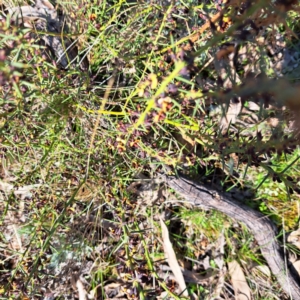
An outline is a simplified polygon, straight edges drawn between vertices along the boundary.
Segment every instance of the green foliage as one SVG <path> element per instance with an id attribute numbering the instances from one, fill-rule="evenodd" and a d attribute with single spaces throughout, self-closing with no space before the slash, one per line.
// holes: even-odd
<path id="1" fill-rule="evenodd" d="M 193 42 L 189 42 L 204 25 L 208 15 L 213 16 L 226 6 L 218 1 L 179 1 L 166 5 L 121 1 L 62 2 L 56 7 L 72 19 L 66 21 L 73 32 L 58 35 L 75 39 L 78 47 L 78 61 L 89 58 L 89 71 L 83 71 L 79 66 L 62 69 L 56 62 L 57 58 L 42 42 L 34 28 L 12 25 L 8 19 L 0 22 L 0 149 L 1 155 L 0 176 L 0 224 L 3 231 L 0 236 L 1 258 L 0 271 L 4 274 L 0 281 L 0 293 L 11 299 L 23 297 L 40 297 L 42 286 L 50 288 L 53 276 L 58 276 L 54 284 L 64 279 L 64 291 L 60 291 L 58 297 L 74 292 L 68 281 L 68 272 L 79 273 L 83 268 L 88 291 L 94 299 L 105 299 L 110 281 L 119 281 L 130 299 L 149 299 L 161 294 L 166 298 L 181 299 L 172 281 L 159 271 L 164 256 L 158 216 L 165 212 L 173 245 L 180 260 L 198 275 L 209 272 L 199 265 L 222 236 L 226 237 L 224 260 L 235 259 L 239 261 L 260 263 L 259 252 L 247 230 L 218 212 L 205 212 L 180 203 L 167 206 L 158 185 L 149 189 L 160 191 L 154 200 L 141 189 L 130 189 L 137 174 L 153 177 L 168 165 L 189 173 L 232 193 L 281 224 L 281 218 L 285 219 L 286 230 L 297 226 L 298 213 L 296 203 L 299 193 L 299 156 L 298 142 L 288 123 L 293 119 L 290 98 L 285 93 L 291 86 L 285 81 L 278 89 L 274 88 L 275 73 L 270 67 L 271 57 L 253 42 L 251 50 L 258 49 L 259 63 L 267 78 L 254 77 L 247 80 L 246 66 L 251 63 L 250 55 L 246 56 L 237 67 L 237 74 L 244 80 L 239 83 L 233 82 L 232 88 L 225 88 L 212 58 L 223 46 L 234 41 L 237 26 L 243 26 L 235 20 L 234 10 L 230 6 L 224 15 L 227 19 L 221 20 L 202 32 Z M 245 110 L 239 116 L 241 123 L 228 123 L 227 130 L 219 126 L 232 97 L 242 97 Z M 189 294 L 193 293 L 200 299 L 209 299 L 212 291 L 204 284 L 192 282 L 188 286 Z M 287 103 L 275 100 L 267 110 L 267 104 L 273 92 Z M 261 4 L 257 3 L 245 13 L 247 17 L 259 9 Z M 209 271 L 217 269 L 217 259 L 211 256 Z M 288 35 L 288 30 L 278 23 L 275 29 Z M 297 26 L 288 19 L 288 26 L 296 31 Z M 30 193 L 22 194 L 22 187 L 29 187 Z M 278 120 L 279 126 L 270 125 L 272 119 Z M 4 6 L 11 7 L 12 3 L 4 1 Z M 13 188 L 4 189 L 5 184 L 11 184 Z M 148 181 L 138 180 L 142 186 Z M 258 106 L 252 110 L 253 102 Z"/>

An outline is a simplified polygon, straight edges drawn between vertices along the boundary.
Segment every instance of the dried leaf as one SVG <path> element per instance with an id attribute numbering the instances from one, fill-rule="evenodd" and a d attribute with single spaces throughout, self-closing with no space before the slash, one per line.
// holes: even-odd
<path id="1" fill-rule="evenodd" d="M 279 119 L 277 118 L 269 118 L 269 122 L 268 122 L 270 126 L 275 128 L 276 127 L 277 127 L 279 123 Z"/>
<path id="2" fill-rule="evenodd" d="M 4 192 L 5 194 L 9 194 L 12 190 L 13 189 L 13 185 L 6 182 L 0 181 L 0 191 Z"/>
<path id="3" fill-rule="evenodd" d="M 259 265 L 255 267 L 255 268 L 265 275 L 270 278 L 271 276 L 271 272 L 268 266 L 266 265 Z"/>
<path id="4" fill-rule="evenodd" d="M 227 111 L 225 116 L 222 116 L 221 120 L 220 121 L 220 126 L 222 129 L 225 133 L 230 124 L 235 124 L 237 120 L 237 118 L 241 111 L 242 107 L 242 103 L 240 97 L 239 98 L 235 100 L 231 100 Z M 226 109 L 225 106 L 224 104 L 224 109 Z"/>
<path id="5" fill-rule="evenodd" d="M 36 0 L 36 2 L 35 6 L 40 9 L 41 8 L 50 9 L 48 10 L 53 10 L 55 9 L 53 5 L 47 0 Z"/>
<path id="6" fill-rule="evenodd" d="M 76 282 L 76 286 L 78 291 L 78 296 L 79 300 L 85 300 L 87 299 L 86 295 L 87 297 L 87 293 L 81 280 L 79 278 Z"/>
<path id="7" fill-rule="evenodd" d="M 207 270 L 211 269 L 210 261 L 210 257 L 208 256 L 207 256 L 202 260 L 204 269 Z"/>
<path id="8" fill-rule="evenodd" d="M 296 246 L 299 250 L 300 248 L 300 227 L 299 229 L 290 233 L 287 239 L 287 242 L 292 244 Z"/>
<path id="9" fill-rule="evenodd" d="M 20 7 L 16 6 L 18 7 L 8 8 L 8 13 L 10 17 L 11 21 L 12 21 L 18 25 L 21 25 L 25 23 L 25 22 L 29 22 L 34 21 L 38 19 L 42 19 L 46 18 L 46 15 L 41 12 L 39 12 L 36 8 L 29 6 L 22 6 Z M 27 27 L 32 27 L 30 26 L 29 26 Z"/>
<path id="10" fill-rule="evenodd" d="M 219 274 L 219 272 L 211 269 L 206 272 L 204 276 L 198 273 L 185 269 L 181 267 L 182 273 L 186 282 L 191 283 L 200 284 L 208 286 Z M 158 272 L 158 273 L 160 277 L 165 278 L 165 277 L 168 272 L 168 278 L 173 280 L 176 281 L 176 280 L 175 276 L 171 275 L 169 271 L 171 271 L 171 267 L 164 265 L 160 265 L 159 268 L 162 271 Z"/>
<path id="11" fill-rule="evenodd" d="M 295 262 L 294 261 L 293 266 L 299 275 L 300 275 L 300 261 L 299 260 Z"/>
<path id="12" fill-rule="evenodd" d="M 119 283 L 112 282 L 107 284 L 104 287 L 105 295 L 107 298 L 108 299 L 123 299 L 125 298 L 121 298 L 126 294 L 122 291 L 121 286 L 121 284 Z M 113 296 L 117 296 L 116 298 Z"/>
<path id="13" fill-rule="evenodd" d="M 224 249 L 225 241 L 224 230 L 222 230 L 222 232 L 216 243 L 216 247 L 214 255 L 214 261 L 218 267 L 220 271 L 219 272 L 218 280 L 214 291 L 214 298 L 217 299 L 221 299 L 221 294 L 223 290 L 225 282 L 225 279 L 223 275 L 225 272 L 226 268 L 224 265 L 224 253 L 225 253 Z"/>
<path id="14" fill-rule="evenodd" d="M 163 244 L 165 256 L 170 267 L 179 285 L 181 292 L 183 292 L 183 296 L 188 296 L 186 286 L 182 272 L 177 260 L 176 256 L 169 238 L 169 234 L 167 226 L 165 224 L 161 218 L 160 219 L 160 220 L 162 231 Z"/>
<path id="15" fill-rule="evenodd" d="M 250 101 L 249 100 L 248 105 L 249 110 L 256 111 L 260 111 L 261 107 L 256 103 L 252 101 Z"/>
<path id="16" fill-rule="evenodd" d="M 179 131 L 173 133 L 173 135 L 175 138 L 187 151 L 192 152 L 194 151 L 196 143 L 194 138 L 186 133 L 183 129 L 178 127 Z"/>
<path id="17" fill-rule="evenodd" d="M 248 285 L 245 277 L 241 267 L 240 266 L 237 262 L 238 261 L 233 261 L 228 263 L 228 267 L 229 273 L 231 277 L 232 284 L 235 292 L 236 300 L 250 300 L 251 298 L 251 291 Z"/>

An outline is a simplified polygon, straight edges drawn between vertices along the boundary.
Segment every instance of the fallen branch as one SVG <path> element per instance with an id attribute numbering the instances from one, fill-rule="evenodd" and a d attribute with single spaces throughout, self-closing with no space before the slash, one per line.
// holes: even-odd
<path id="1" fill-rule="evenodd" d="M 239 202 L 233 199 L 227 194 L 218 192 L 208 186 L 196 183 L 183 177 L 177 178 L 174 176 L 165 176 L 166 183 L 179 194 L 188 201 L 197 206 L 199 206 L 205 209 L 215 209 L 238 221 L 243 222 L 253 234 L 260 247 L 261 252 L 268 264 L 272 272 L 277 279 L 284 291 L 294 300 L 300 300 L 300 296 L 299 275 L 292 273 L 290 269 L 285 269 L 285 264 L 281 249 L 276 239 L 276 227 L 266 216 Z"/>

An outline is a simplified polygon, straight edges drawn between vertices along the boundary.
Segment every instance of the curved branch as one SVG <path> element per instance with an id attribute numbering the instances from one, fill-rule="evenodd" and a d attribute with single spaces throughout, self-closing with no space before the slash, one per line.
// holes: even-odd
<path id="1" fill-rule="evenodd" d="M 291 270 L 285 268 L 285 264 L 281 249 L 276 239 L 276 227 L 266 216 L 239 202 L 233 199 L 228 195 L 224 193 L 220 193 L 206 185 L 198 184 L 183 177 L 177 178 L 173 176 L 166 176 L 166 183 L 179 194 L 188 201 L 195 205 L 208 209 L 214 209 L 219 211 L 240 222 L 243 222 L 253 234 L 260 247 L 263 256 L 267 262 L 272 272 L 280 284 L 283 290 L 295 300 L 300 300 L 300 294 L 299 275 L 292 273 Z"/>

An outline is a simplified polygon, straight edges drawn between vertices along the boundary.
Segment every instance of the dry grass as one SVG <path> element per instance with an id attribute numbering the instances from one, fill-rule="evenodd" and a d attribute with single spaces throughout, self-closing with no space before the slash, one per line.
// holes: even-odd
<path id="1" fill-rule="evenodd" d="M 196 210 L 181 202 L 162 184 L 151 180 L 168 165 L 214 180 L 215 184 L 272 217 L 279 227 L 286 230 L 296 229 L 299 216 L 299 151 L 295 134 L 289 121 L 297 110 L 297 79 L 276 81 L 274 74 L 244 80 L 245 69 L 238 70 L 244 84 L 232 83 L 232 87 L 226 90 L 214 64 L 213 58 L 222 43 L 228 41 L 240 23 L 216 22 L 216 28 L 207 27 L 201 37 L 193 40 L 193 45 L 185 43 L 195 30 L 202 33 L 206 14 L 217 15 L 220 11 L 214 0 L 201 5 L 189 1 L 176 5 L 127 4 L 121 1 L 102 1 L 96 4 L 84 2 L 61 2 L 57 8 L 67 16 L 66 22 L 70 30 L 68 37 L 78 41 L 78 62 L 76 66 L 63 69 L 56 65 L 54 56 L 46 51 L 37 37 L 29 34 L 33 29 L 11 26 L 3 19 L 1 23 L 0 62 L 0 140 L 1 144 L 0 187 L 0 299 L 86 299 L 91 299 L 182 299 L 176 281 L 166 263 L 161 233 L 160 218 L 167 224 L 171 241 L 179 263 L 190 274 L 185 276 L 189 296 L 198 299 L 210 299 L 217 294 L 233 300 L 233 290 L 227 270 L 227 261 L 237 260 L 242 267 L 255 299 L 285 299 L 277 284 L 265 269 L 254 240 L 243 225 L 235 223 L 219 213 Z M 243 97 L 245 109 L 236 118 L 242 122 L 229 125 L 225 133 L 220 128 L 223 106 L 234 96 Z M 82 71 L 77 65 L 85 57 L 89 60 L 89 71 Z M 260 4 L 246 11 L 248 16 L 259 10 Z M 14 6 L 14 2 L 4 1 L 1 9 Z M 278 32 L 283 32 L 281 21 L 275 20 Z M 269 60 L 261 48 L 260 62 Z M 257 104 L 258 110 L 250 109 L 253 102 Z M 268 66 L 261 63 L 262 69 L 268 71 Z M 289 104 L 292 110 L 281 108 Z M 291 36 L 289 42 L 296 43 Z"/>

